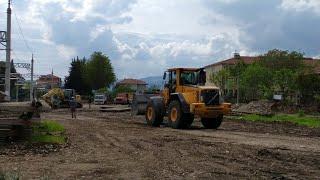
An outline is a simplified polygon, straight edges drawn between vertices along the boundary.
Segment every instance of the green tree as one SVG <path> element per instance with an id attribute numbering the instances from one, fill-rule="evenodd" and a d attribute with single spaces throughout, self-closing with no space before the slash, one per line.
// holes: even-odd
<path id="1" fill-rule="evenodd" d="M 88 93 L 90 90 L 90 88 L 86 82 L 85 78 L 86 64 L 86 60 L 84 57 L 81 61 L 77 56 L 77 58 L 72 60 L 70 69 L 69 70 L 69 77 L 68 75 L 65 79 L 65 88 L 74 89 L 79 93 L 83 95 Z"/>
<path id="2" fill-rule="evenodd" d="M 307 74 L 301 75 L 299 76 L 297 82 L 297 86 L 301 96 L 302 96 L 302 100 L 301 98 L 302 103 L 307 104 L 309 104 L 315 102 L 319 104 L 320 104 L 320 76 L 317 74 L 313 74 L 309 73 L 311 74 Z"/>
<path id="3" fill-rule="evenodd" d="M 283 94 L 284 99 L 288 98 L 290 94 L 295 94 L 299 91 L 298 82 L 298 77 L 306 73 L 313 73 L 306 66 L 303 61 L 303 54 L 295 51 L 290 52 L 286 51 L 275 49 L 270 51 L 266 55 L 261 56 L 261 60 L 260 64 L 267 69 L 271 73 L 269 76 L 273 81 L 271 88 L 273 92 L 279 92 Z"/>
<path id="4" fill-rule="evenodd" d="M 249 101 L 263 98 L 267 98 L 270 96 L 270 92 L 272 88 L 272 75 L 267 68 L 266 68 L 262 66 L 258 63 L 254 63 L 254 64 L 249 65 L 246 69 L 241 75 L 240 87 L 241 99 L 245 101 Z"/>
<path id="5" fill-rule="evenodd" d="M 90 59 L 87 64 L 86 73 L 86 79 L 91 88 L 96 90 L 101 88 L 108 87 L 114 82 L 116 78 L 114 72 L 112 65 L 109 58 L 101 52 L 95 52 L 91 55 Z"/>
<path id="6" fill-rule="evenodd" d="M 247 66 L 241 58 L 241 56 L 238 60 L 238 61 L 234 66 L 230 66 L 228 69 L 230 73 L 230 76 L 235 78 L 240 77 L 242 73 L 246 70 Z"/>
<path id="7" fill-rule="evenodd" d="M 212 82 L 222 90 L 222 95 L 224 95 L 224 90 L 226 89 L 227 81 L 228 81 L 230 77 L 230 73 L 229 70 L 225 69 L 220 70 L 218 73 L 215 74 L 212 74 L 211 78 L 210 76 L 210 81 Z"/>
<path id="8" fill-rule="evenodd" d="M 269 51 L 269 52 L 259 58 L 261 58 L 261 64 L 265 67 L 272 71 L 276 71 L 284 69 L 289 69 L 295 72 L 299 72 L 304 70 L 305 66 L 303 60 L 303 54 L 295 51 L 289 52 L 276 49 L 272 50 Z"/>
<path id="9" fill-rule="evenodd" d="M 256 99 L 267 98 L 271 98 L 274 93 L 281 93 L 285 100 L 289 101 L 289 97 L 293 97 L 300 92 L 310 92 L 312 88 L 316 88 L 317 87 L 305 88 L 304 82 L 313 83 L 309 81 L 314 80 L 313 85 L 315 81 L 316 83 L 315 77 L 308 77 L 304 75 L 309 74 L 313 74 L 312 68 L 306 66 L 303 60 L 303 54 L 295 51 L 291 52 L 274 49 L 263 55 L 259 57 L 260 61 L 256 63 L 249 65 L 245 70 L 240 76 L 241 81 L 240 90 L 242 96 L 246 101 L 250 101 Z M 236 74 L 232 72 L 235 70 L 231 70 L 231 75 Z"/>

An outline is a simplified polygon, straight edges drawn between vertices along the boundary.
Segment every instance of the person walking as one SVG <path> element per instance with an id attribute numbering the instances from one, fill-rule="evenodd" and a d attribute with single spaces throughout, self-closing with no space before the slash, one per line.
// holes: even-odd
<path id="1" fill-rule="evenodd" d="M 90 94 L 88 99 L 89 109 L 91 109 L 92 97 L 92 95 Z"/>
<path id="2" fill-rule="evenodd" d="M 77 102 L 76 102 L 74 97 L 72 97 L 69 103 L 72 116 L 72 118 L 75 118 L 76 120 L 76 112 Z"/>

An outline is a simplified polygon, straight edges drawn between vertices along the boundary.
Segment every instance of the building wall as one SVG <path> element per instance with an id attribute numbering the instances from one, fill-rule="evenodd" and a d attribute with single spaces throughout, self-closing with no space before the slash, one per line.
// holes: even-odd
<path id="1" fill-rule="evenodd" d="M 143 93 L 146 89 L 146 85 L 137 85 L 137 89 L 136 92 L 141 93 Z"/>
<path id="2" fill-rule="evenodd" d="M 210 66 L 205 68 L 206 74 L 206 85 L 214 85 L 214 83 L 212 83 L 210 79 L 211 79 L 212 75 L 217 73 L 224 68 L 223 67 L 222 65 L 216 65 L 214 66 Z"/>
<path id="3" fill-rule="evenodd" d="M 50 79 L 46 78 L 41 78 L 36 81 L 36 86 L 39 88 L 51 88 L 51 84 L 53 87 L 53 88 L 57 88 L 61 87 L 61 79 L 59 78 L 52 78 L 54 79 L 48 78 Z"/>
<path id="4" fill-rule="evenodd" d="M 132 85 L 128 85 L 132 90 L 137 91 L 137 85 L 133 84 Z"/>
<path id="5" fill-rule="evenodd" d="M 142 93 L 147 89 L 146 85 L 142 85 L 133 84 L 129 85 L 124 85 L 127 86 L 133 90 L 138 93 Z"/>

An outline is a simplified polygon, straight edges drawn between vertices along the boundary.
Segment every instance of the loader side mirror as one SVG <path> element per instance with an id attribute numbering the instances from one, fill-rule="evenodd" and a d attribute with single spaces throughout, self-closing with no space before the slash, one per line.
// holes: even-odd
<path id="1" fill-rule="evenodd" d="M 167 76 L 167 73 L 165 71 L 163 75 L 163 80 L 165 80 Z"/>

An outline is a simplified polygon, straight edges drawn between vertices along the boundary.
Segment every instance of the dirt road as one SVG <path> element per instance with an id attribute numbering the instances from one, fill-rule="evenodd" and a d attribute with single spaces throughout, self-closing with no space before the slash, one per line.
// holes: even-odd
<path id="1" fill-rule="evenodd" d="M 152 128 L 145 125 L 143 117 L 131 117 L 129 113 L 104 113 L 85 111 L 80 112 L 77 120 L 72 120 L 68 112 L 64 110 L 43 114 L 43 118 L 59 121 L 66 126 L 69 144 L 55 152 L 45 154 L 30 152 L 17 155 L 11 152 L 0 153 L 0 159 L 1 169 L 7 171 L 17 171 L 24 179 L 37 178 L 62 179 L 164 179 L 210 179 L 214 178 L 225 179 L 246 179 L 250 178 L 259 179 L 316 179 L 320 177 L 320 130 L 304 128 L 289 124 L 273 124 L 238 122 L 226 120 L 219 130 L 210 130 L 202 129 L 199 122 L 195 123 L 191 130 L 176 130 L 163 126 L 159 128 Z"/>

